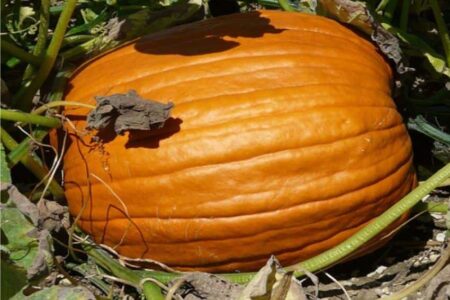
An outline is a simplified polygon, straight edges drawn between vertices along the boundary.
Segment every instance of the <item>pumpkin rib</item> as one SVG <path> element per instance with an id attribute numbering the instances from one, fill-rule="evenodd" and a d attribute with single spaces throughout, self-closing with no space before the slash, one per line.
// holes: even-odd
<path id="1" fill-rule="evenodd" d="M 274 112 L 266 112 L 265 114 L 255 115 L 251 117 L 234 118 L 233 120 L 227 120 L 219 122 L 213 123 L 214 122 L 209 122 L 210 125 L 206 128 L 204 124 L 199 124 L 199 125 L 183 129 L 184 132 L 195 131 L 201 129 L 210 129 L 214 128 L 218 126 L 221 127 L 225 125 L 229 125 L 232 123 L 247 121 L 251 121 L 269 116 L 281 116 L 285 114 L 289 114 L 303 112 L 307 112 L 311 110 L 317 109 L 340 108 L 359 108 L 363 109 L 368 108 L 377 108 L 397 111 L 395 108 L 386 106 L 370 106 L 366 105 L 350 106 L 343 106 L 345 105 L 339 106 L 334 105 L 330 106 L 324 106 L 306 107 L 302 109 L 295 110 L 289 111 L 288 110 L 281 112 L 283 113 L 278 112 L 275 114 L 271 114 Z M 138 141 L 141 139 L 135 139 L 132 141 Z M 181 141 L 192 141 L 187 139 Z"/>
<path id="2" fill-rule="evenodd" d="M 193 246 L 195 247 L 203 243 L 211 241 L 216 242 L 221 244 L 231 242 L 237 245 L 241 245 L 249 242 L 248 238 L 252 239 L 269 238 L 280 235 L 279 233 L 287 230 L 292 231 L 301 231 L 303 230 L 311 232 L 313 228 L 315 232 L 327 227 L 327 223 L 332 223 L 337 219 L 346 219 L 352 214 L 352 210 L 356 214 L 361 216 L 375 210 L 373 218 L 382 213 L 377 211 L 375 207 L 379 207 L 375 201 L 368 204 L 332 217 L 325 220 L 318 220 L 312 223 L 296 225 L 288 227 L 283 227 L 272 229 L 257 233 L 239 236 L 235 238 L 205 239 L 182 241 L 173 241 L 169 243 L 153 242 L 145 240 L 146 245 L 149 247 L 158 247 L 170 245 L 183 246 Z M 385 196 L 385 199 L 396 195 L 396 193 L 404 194 L 404 190 L 408 189 L 408 185 L 403 184 L 409 180 L 405 180 L 401 185 L 402 189 L 399 190 L 397 186 L 393 188 Z M 335 234 L 332 232 L 319 238 L 315 235 L 311 235 L 308 244 L 314 244 L 326 240 Z M 365 221 L 357 219 L 352 221 L 358 226 Z M 127 244 L 125 239 L 121 246 L 129 246 L 133 247 L 133 244 Z M 291 233 L 286 233 L 283 238 L 287 238 Z M 347 225 L 352 223 L 350 223 L 342 223 L 345 229 Z M 304 247 L 306 243 L 302 243 L 301 246 Z M 113 243 L 115 241 L 109 241 Z M 270 250 L 272 253 L 274 250 Z M 139 246 L 135 244 L 134 246 Z"/>
<path id="3" fill-rule="evenodd" d="M 366 64 L 359 62 L 355 62 L 355 60 L 350 58 L 346 59 L 341 56 L 329 56 L 307 53 L 309 52 L 283 53 L 276 54 L 269 52 L 264 55 L 258 55 L 247 53 L 235 56 L 229 56 L 229 55 L 218 58 L 220 59 L 203 60 L 190 64 L 178 64 L 176 67 L 164 69 L 156 71 L 140 72 L 139 76 L 127 81 L 117 82 L 116 85 L 126 85 L 134 81 L 144 78 L 158 77 L 164 74 L 176 73 L 184 69 L 195 68 L 210 65 L 214 63 L 234 63 L 238 64 L 240 59 L 247 61 L 250 59 L 277 58 L 282 57 L 287 59 L 291 56 L 306 58 L 309 57 L 334 60 L 339 58 L 339 61 L 343 61 L 347 62 L 351 65 L 355 65 L 357 67 L 371 70 L 379 76 L 387 76 L 386 72 L 378 68 L 374 68 L 375 64 Z M 102 64 L 101 63 L 100 66 L 95 66 L 99 68 Z"/>
<path id="4" fill-rule="evenodd" d="M 345 83 L 338 83 L 322 82 L 324 83 L 319 83 L 300 85 L 295 85 L 278 87 L 262 88 L 257 88 L 248 91 L 236 93 L 230 93 L 226 95 L 221 94 L 199 98 L 195 98 L 195 99 L 177 103 L 175 109 L 177 109 L 183 105 L 190 104 L 196 102 L 200 103 L 204 101 L 216 98 L 220 98 L 224 96 L 228 97 L 233 96 L 242 96 L 246 95 L 250 96 L 254 93 L 257 93 L 263 91 L 267 91 L 280 92 L 286 89 L 300 89 L 312 87 L 324 86 L 334 86 L 351 87 L 355 89 L 367 90 L 373 93 L 376 92 L 384 95 L 385 96 L 390 97 L 390 93 L 388 93 L 380 89 L 367 86 L 356 86 L 351 84 Z M 66 100 L 78 101 L 82 101 L 81 99 L 88 99 L 91 101 L 83 101 L 86 102 L 94 103 L 95 102 L 90 95 L 85 97 L 78 97 L 74 98 L 70 97 L 67 97 Z M 81 108 L 71 108 L 72 115 L 78 111 L 82 114 L 86 114 L 88 110 Z M 394 103 L 392 106 L 386 106 L 384 105 L 379 107 L 391 107 L 396 108 Z M 143 95 L 147 94 L 145 91 L 140 94 Z M 358 106 L 349 106 L 352 107 L 360 107 Z M 97 94 L 96 91 L 92 93 Z M 89 95 L 92 94 L 90 91 Z"/>
<path id="5" fill-rule="evenodd" d="M 315 204 L 319 202 L 329 201 L 334 199 L 349 195 L 355 192 L 359 192 L 363 191 L 367 188 L 370 188 L 386 180 L 391 176 L 397 175 L 397 174 L 405 165 L 409 163 L 411 159 L 411 155 L 407 155 L 402 161 L 400 165 L 395 168 L 385 176 L 376 179 L 370 182 L 364 183 L 366 185 L 363 187 L 357 186 L 350 190 L 347 190 L 346 193 L 334 196 L 327 198 L 321 198 L 315 199 L 311 201 L 298 203 L 294 205 L 290 206 L 285 206 L 276 210 L 272 211 L 259 211 L 254 213 L 250 213 L 236 216 L 237 215 L 229 216 L 214 216 L 215 220 L 231 218 L 237 218 L 245 216 L 250 216 L 274 212 L 278 212 L 291 209 L 300 207 L 304 205 L 308 205 Z M 139 219 L 143 218 L 146 219 L 169 220 L 178 220 L 201 219 L 209 219 L 210 217 L 203 216 L 189 217 L 163 217 L 143 216 L 133 215 L 133 219 Z M 304 183 L 304 185 L 311 184 L 322 179 L 326 177 L 331 177 L 330 175 L 322 177 L 316 178 L 309 182 Z M 386 160 L 393 158 L 389 157 L 376 162 L 372 167 L 384 164 Z M 115 218 L 109 218 L 109 221 L 120 220 L 127 220 L 127 217 L 119 217 Z M 105 222 L 101 219 L 94 219 L 90 218 L 89 221 L 92 222 Z M 347 171 L 342 171 L 332 174 L 334 176 Z M 222 199 L 220 200 L 214 200 L 214 202 L 221 202 L 228 199 Z M 252 194 L 258 194 L 263 192 L 257 192 L 255 193 L 249 193 Z M 352 171 L 356 171 L 353 168 Z M 361 169 L 355 169 L 359 171 Z M 84 220 L 83 217 L 80 218 Z"/>
<path id="6" fill-rule="evenodd" d="M 192 77 L 187 80 L 186 79 L 178 81 L 169 81 L 171 83 L 160 86 L 154 87 L 156 85 L 146 86 L 150 88 L 145 89 L 140 93 L 146 93 L 155 92 L 160 90 L 177 88 L 177 85 L 184 84 L 188 84 L 193 85 L 197 82 L 205 80 L 210 80 L 225 81 L 227 77 L 244 76 L 248 74 L 253 74 L 256 72 L 260 72 L 275 71 L 281 69 L 289 68 L 293 68 L 307 70 L 320 70 L 325 72 L 332 72 L 326 76 L 331 76 L 340 74 L 345 71 L 349 71 L 360 74 L 362 77 L 367 76 L 367 72 L 363 71 L 357 66 L 354 68 L 339 68 L 335 67 L 332 69 L 327 70 L 327 69 L 324 70 L 323 66 L 300 66 L 293 64 L 289 65 L 278 65 L 270 68 L 265 67 L 260 69 L 259 68 L 243 71 L 245 72 L 216 73 L 212 76 L 201 76 L 193 78 Z M 139 77 L 123 82 L 119 82 L 113 86 L 115 88 L 120 89 L 120 87 L 133 85 L 142 80 L 148 81 L 146 77 Z M 331 80 L 328 77 L 327 80 Z"/>
<path id="7" fill-rule="evenodd" d="M 190 245 L 190 246 L 203 243 L 208 241 L 221 242 L 233 242 L 237 245 L 242 245 L 246 243 L 243 240 L 250 238 L 258 239 L 260 236 L 269 235 L 269 236 L 276 235 L 281 231 L 288 229 L 297 230 L 306 229 L 310 232 L 313 227 L 315 231 L 323 230 L 327 223 L 332 223 L 336 219 L 344 219 L 349 216 L 352 212 L 357 213 L 361 213 L 368 211 L 373 211 L 377 206 L 376 200 L 365 205 L 338 215 L 335 215 L 330 218 L 325 220 L 321 219 L 311 223 L 296 225 L 288 227 L 280 227 L 275 229 L 265 230 L 265 231 L 247 235 L 237 236 L 234 238 L 205 239 L 182 241 L 173 241 L 169 243 L 152 242 L 144 241 L 149 246 L 160 246 L 176 244 L 178 247 L 182 245 L 186 246 Z M 401 186 L 405 191 L 408 187 L 404 183 L 409 181 L 400 182 L 399 186 L 395 186 L 383 197 L 388 198 L 397 193 L 404 194 L 403 190 L 397 188 Z M 334 235 L 334 233 L 331 233 L 324 238 L 309 240 L 310 245 L 325 240 Z M 132 244 L 128 244 L 124 242 L 120 246 L 133 246 Z M 359 220 L 356 223 L 358 227 L 362 222 Z M 374 218 L 382 212 L 377 212 L 373 218 Z M 342 223 L 345 229 L 348 223 Z M 311 235 L 312 238 L 317 235 Z"/>
<path id="8" fill-rule="evenodd" d="M 359 133 L 356 135 L 351 135 L 347 137 L 343 138 L 339 138 L 338 140 L 333 140 L 328 142 L 315 144 L 310 144 L 305 146 L 301 146 L 290 148 L 284 148 L 274 152 L 269 153 L 273 154 L 289 150 L 299 149 L 302 148 L 320 146 L 329 146 L 332 144 L 339 142 L 344 142 L 350 139 L 356 138 L 364 135 L 376 132 L 392 130 L 401 127 L 403 127 L 403 123 L 396 123 L 394 126 L 388 127 L 382 129 L 378 129 L 370 130 Z M 262 156 L 268 153 L 265 152 L 258 155 L 254 155 L 249 157 L 246 157 L 242 159 L 230 161 L 221 161 L 217 163 L 202 165 L 197 165 L 190 167 L 179 169 L 173 172 L 164 173 L 160 173 L 157 175 L 158 177 L 163 176 L 173 175 L 174 173 L 179 172 L 186 171 L 193 168 L 206 167 L 210 167 L 214 166 L 218 164 L 228 163 L 232 163 L 241 162 L 250 159 L 259 158 L 257 157 Z M 115 178 L 115 181 L 128 180 L 135 180 L 141 177 L 135 176 L 132 178 Z M 76 170 L 76 168 L 72 167 L 67 167 L 66 170 L 73 168 Z M 142 176 L 148 179 L 155 177 Z M 101 184 L 102 183 L 96 182 L 91 185 Z M 181 140 L 180 142 L 186 142 L 186 140 Z M 284 126 L 280 126 L 281 129 Z M 245 132 L 248 133 L 249 131 Z"/>
<path id="9" fill-rule="evenodd" d="M 279 261 L 283 263 L 284 266 L 297 263 L 314 255 L 316 255 L 328 249 L 329 245 L 333 245 L 343 241 L 372 220 L 369 221 L 358 226 L 339 233 L 332 237 L 319 243 L 311 244 L 304 247 L 300 247 L 296 250 L 281 252 L 275 255 Z M 201 266 L 187 265 L 173 265 L 173 268 L 182 271 L 192 271 L 194 268 L 196 271 L 211 272 L 211 271 L 218 272 L 226 272 L 230 270 L 237 270 L 244 271 L 253 270 L 265 264 L 270 256 L 269 253 L 267 256 L 260 258 L 255 258 L 255 260 L 234 258 L 234 263 L 232 258 L 222 263 L 216 263 L 202 264 Z M 376 249 L 375 245 L 384 244 L 384 242 L 373 240 L 368 243 L 366 247 L 361 248 L 356 254 L 358 256 L 370 249 L 369 246 Z M 401 224 L 405 220 L 407 215 L 404 216 L 404 217 L 398 220 L 389 227 L 387 228 L 392 230 Z M 299 253 L 303 253 L 303 259 L 299 259 Z M 310 254 L 305 256 L 305 252 Z M 388 234 L 388 229 L 386 233 Z"/>
<path id="10" fill-rule="evenodd" d="M 197 98 L 194 100 L 187 101 L 185 102 L 177 103 L 177 109 L 184 108 L 185 105 L 190 105 L 200 103 L 207 101 L 213 101 L 217 98 L 230 97 L 248 96 L 250 98 L 253 94 L 261 92 L 282 92 L 286 89 L 300 89 L 321 86 L 326 86 L 330 84 L 324 84 L 317 84 L 294 86 L 287 86 L 271 88 L 265 88 L 257 89 L 247 92 L 233 93 L 225 95 L 220 95 L 211 97 Z M 368 87 L 356 86 L 348 84 L 334 84 L 333 82 L 332 86 L 340 86 L 348 88 L 350 87 L 353 89 L 360 89 L 365 91 L 368 90 L 373 93 L 378 93 L 390 98 L 390 95 L 378 89 L 372 89 Z M 373 105 L 350 105 L 346 107 L 390 107 L 396 109 L 396 105 L 391 102 L 391 106 L 383 105 L 379 106 Z M 345 105 L 336 105 L 322 106 L 319 104 L 315 106 L 309 106 L 306 108 L 331 107 L 342 107 Z M 329 96 L 329 94 L 324 94 L 321 96 L 325 97 Z"/>

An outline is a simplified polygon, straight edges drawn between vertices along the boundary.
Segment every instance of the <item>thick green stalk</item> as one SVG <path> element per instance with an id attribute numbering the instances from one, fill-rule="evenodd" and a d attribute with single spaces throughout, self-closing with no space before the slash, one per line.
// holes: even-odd
<path id="1" fill-rule="evenodd" d="M 68 25 L 78 0 L 67 0 L 65 4 L 64 9 L 59 18 L 52 39 L 46 52 L 42 63 L 35 77 L 17 93 L 13 99 L 16 106 L 23 111 L 31 111 L 32 103 L 33 98 L 42 85 L 44 83 L 53 67 L 57 57 Z"/>
<path id="2" fill-rule="evenodd" d="M 20 122 L 43 126 L 52 128 L 56 128 L 61 126 L 61 121 L 57 118 L 41 116 L 34 114 L 29 113 L 25 113 L 20 111 L 4 109 L 0 109 L 0 119 L 5 120 L 11 121 Z"/>
<path id="3" fill-rule="evenodd" d="M 38 66 L 41 62 L 40 58 L 34 55 L 29 53 L 21 48 L 10 42 L 5 40 L 6 39 L 2 39 L 1 42 L 1 49 L 2 53 L 3 51 L 27 63 Z"/>
<path id="4" fill-rule="evenodd" d="M 446 24 L 444 20 L 443 15 L 437 0 L 430 0 L 430 4 L 437 24 L 438 30 L 445 53 L 446 57 L 447 65 L 447 67 L 450 67 L 450 37 Z"/>
<path id="5" fill-rule="evenodd" d="M 390 22 L 393 18 L 396 8 L 397 8 L 398 0 L 390 0 L 387 5 L 383 15 L 387 21 L 388 20 L 390 24 Z"/>
<path id="6" fill-rule="evenodd" d="M 33 50 L 33 54 L 41 59 L 45 53 L 45 49 L 47 44 L 47 40 L 49 25 L 50 13 L 49 15 L 50 4 L 50 0 L 41 0 L 41 5 L 39 11 L 40 16 L 39 17 L 39 28 L 37 40 Z M 23 76 L 23 80 L 24 82 L 30 79 L 36 69 L 33 65 L 29 65 L 26 69 Z"/>
<path id="7" fill-rule="evenodd" d="M 42 180 L 48 174 L 48 170 L 39 162 L 37 157 L 33 157 L 30 155 L 23 157 L 20 161 L 28 170 L 40 180 Z M 1 140 L 4 145 L 8 150 L 12 151 L 20 145 L 9 135 L 7 131 L 0 127 L 1 136 Z M 64 191 L 60 185 L 56 181 L 52 179 L 49 185 L 49 189 L 56 199 L 62 199 L 64 196 Z"/>

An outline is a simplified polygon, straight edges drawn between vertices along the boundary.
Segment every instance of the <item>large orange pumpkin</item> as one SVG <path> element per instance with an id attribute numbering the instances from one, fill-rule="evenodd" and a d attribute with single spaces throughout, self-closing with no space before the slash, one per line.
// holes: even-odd
<path id="1" fill-rule="evenodd" d="M 80 68 L 71 80 L 65 99 L 95 104 L 94 97 L 127 92 L 132 89 L 145 98 L 175 104 L 172 117 L 162 129 L 144 133 L 135 131 L 105 142 L 101 145 L 91 142 L 91 136 L 73 133 L 64 160 L 66 194 L 72 216 L 80 215 L 79 226 L 101 243 L 109 245 L 126 257 L 153 259 L 182 270 L 205 270 L 210 271 L 253 270 L 262 266 L 272 253 L 285 265 L 304 260 L 334 246 L 379 215 L 409 191 L 416 182 L 411 166 L 412 152 L 409 137 L 391 97 L 391 69 L 372 44 L 337 22 L 319 16 L 273 11 L 263 11 L 221 17 L 183 26 L 148 36 L 94 60 Z M 66 112 L 79 131 L 85 129 L 87 109 L 80 108 Z"/>

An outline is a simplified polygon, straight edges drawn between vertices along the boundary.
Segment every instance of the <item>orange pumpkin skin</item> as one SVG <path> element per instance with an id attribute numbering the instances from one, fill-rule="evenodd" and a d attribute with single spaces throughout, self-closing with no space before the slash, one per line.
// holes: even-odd
<path id="1" fill-rule="evenodd" d="M 329 19 L 304 14 L 273 11 L 263 11 L 221 17 L 179 27 L 146 37 L 94 60 L 78 70 L 71 80 L 66 99 L 94 104 L 94 96 L 121 93 L 134 89 L 144 98 L 176 104 L 171 117 L 163 129 L 145 133 L 133 132 L 106 142 L 101 147 L 91 142 L 91 136 L 71 135 L 64 161 L 66 195 L 72 216 L 80 215 L 79 226 L 99 242 L 113 247 L 123 256 L 156 260 L 181 270 L 227 271 L 258 269 L 273 253 L 285 265 L 304 260 L 338 244 L 376 217 L 411 190 L 415 183 L 415 176 L 411 166 L 412 152 L 409 136 L 390 94 L 391 70 L 373 45 L 348 29 Z M 87 109 L 77 108 L 65 112 L 79 131 L 84 129 Z"/>

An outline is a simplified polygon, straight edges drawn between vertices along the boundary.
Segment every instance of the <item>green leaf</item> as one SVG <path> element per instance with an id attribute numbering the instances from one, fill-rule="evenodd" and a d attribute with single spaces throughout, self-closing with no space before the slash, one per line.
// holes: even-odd
<path id="1" fill-rule="evenodd" d="M 14 207 L 6 207 L 1 209 L 1 221 L 0 225 L 2 234 L 2 248 L 8 251 L 10 260 L 18 266 L 22 267 L 26 270 L 31 267 L 38 252 L 38 241 L 34 238 L 31 237 L 27 234 L 35 228 L 18 209 Z"/>
<path id="2" fill-rule="evenodd" d="M 26 298 L 18 295 L 10 299 L 13 300 L 20 300 L 24 299 L 31 300 L 57 300 L 61 299 L 68 300 L 92 300 L 96 299 L 94 295 L 88 289 L 81 286 L 74 287 L 52 286 L 52 287 L 44 289 L 38 292 L 34 293 Z"/>
<path id="3" fill-rule="evenodd" d="M 20 295 L 21 290 L 27 285 L 27 279 L 26 272 L 24 269 L 17 266 L 7 260 L 2 258 L 1 261 L 1 280 L 0 299 L 11 299 L 15 295 Z"/>
<path id="4" fill-rule="evenodd" d="M 0 143 L 0 182 L 3 183 L 7 183 L 7 184 L 11 183 L 11 180 L 10 171 L 7 164 L 6 159 L 6 153 L 2 143 Z"/>

